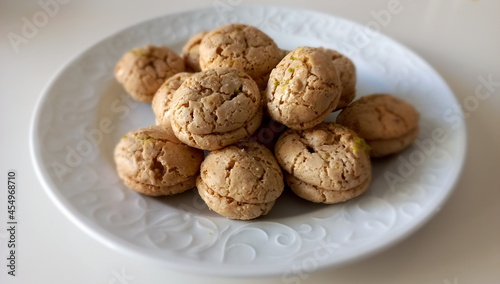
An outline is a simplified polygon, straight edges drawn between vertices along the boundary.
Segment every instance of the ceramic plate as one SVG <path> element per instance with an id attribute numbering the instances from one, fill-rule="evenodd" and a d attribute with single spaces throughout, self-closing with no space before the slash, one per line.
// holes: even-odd
<path id="1" fill-rule="evenodd" d="M 282 7 L 256 6 L 233 6 L 226 4 L 199 10 L 167 15 L 132 26 L 95 44 L 63 67 L 48 86 L 40 100 L 33 120 L 31 143 L 34 162 L 45 189 L 57 206 L 76 224 L 89 234 L 113 248 L 132 257 L 146 259 L 169 268 L 187 272 L 225 276 L 248 276 L 281 275 L 286 281 L 320 268 L 337 266 L 377 251 L 402 239 L 434 215 L 452 191 L 463 163 L 466 138 L 465 127 L 454 95 L 440 76 L 424 61 L 411 50 L 373 30 L 347 20 L 315 12 Z M 118 178 L 113 159 L 113 148 L 127 131 L 154 124 L 154 115 L 149 105 L 132 101 L 113 77 L 113 69 L 122 54 L 135 47 L 147 44 L 166 45 L 178 51 L 192 34 L 234 22 L 255 25 L 273 38 L 282 49 L 292 49 L 298 46 L 322 46 L 339 50 L 355 62 L 358 74 L 358 96 L 383 92 L 391 93 L 413 104 L 421 113 L 421 132 L 415 144 L 400 154 L 373 162 L 373 182 L 365 195 L 346 203 L 328 206 L 310 203 L 287 193 L 283 194 L 267 216 L 251 221 L 231 221 L 209 210 L 194 190 L 169 198 L 152 198 L 137 194 L 126 188 Z"/>

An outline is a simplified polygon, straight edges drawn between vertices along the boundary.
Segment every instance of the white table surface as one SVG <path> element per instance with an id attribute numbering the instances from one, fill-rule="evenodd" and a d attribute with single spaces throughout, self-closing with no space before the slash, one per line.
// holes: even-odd
<path id="1" fill-rule="evenodd" d="M 206 1 L 198 0 L 168 1 L 154 0 L 142 1 L 60 0 L 59 11 L 25 43 L 19 44 L 17 54 L 7 35 L 10 31 L 21 35 L 24 17 L 30 18 L 41 9 L 37 1 L 1 0 L 0 5 L 0 145 L 0 255 L 0 283 L 274 283 L 283 283 L 281 277 L 252 279 L 233 279 L 208 277 L 171 271 L 129 258 L 103 245 L 84 233 L 59 211 L 48 197 L 35 174 L 29 150 L 29 128 L 35 105 L 43 89 L 62 65 L 97 41 L 106 37 L 123 28 L 153 17 L 219 3 L 234 3 L 239 1 L 221 0 Z M 474 95 L 480 76 L 494 80 L 491 97 L 480 101 L 476 110 L 469 111 L 466 120 L 468 131 L 468 142 L 466 160 L 463 171 L 452 196 L 431 221 L 415 233 L 394 246 L 374 255 L 336 269 L 327 269 L 313 273 L 299 283 L 434 283 L 439 284 L 500 283 L 500 184 L 496 179 L 500 173 L 500 82 L 500 1 L 492 0 L 400 0 L 401 13 L 392 16 L 390 23 L 381 31 L 410 47 L 430 63 L 447 81 L 461 103 Z M 373 20 L 373 12 L 385 9 L 392 0 L 319 1 L 281 0 L 244 1 L 242 2 L 286 5 L 325 12 L 365 24 Z M 18 248 L 17 277 L 7 276 L 6 259 L 6 176 L 9 169 L 17 170 L 18 186 Z"/>

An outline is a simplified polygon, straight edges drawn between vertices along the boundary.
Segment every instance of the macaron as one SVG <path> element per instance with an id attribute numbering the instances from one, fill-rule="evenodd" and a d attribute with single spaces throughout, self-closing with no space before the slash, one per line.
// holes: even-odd
<path id="1" fill-rule="evenodd" d="M 341 94 L 342 86 L 335 66 L 331 60 L 322 49 L 310 47 L 298 47 L 287 54 L 271 72 L 264 98 L 267 110 L 272 119 L 281 123 L 292 129 L 301 130 L 311 128 L 320 123 L 337 107 Z"/>
<path id="2" fill-rule="evenodd" d="M 200 166 L 204 156 L 203 151 L 188 146 L 180 142 L 172 133 L 170 128 L 159 125 L 138 129 L 130 132 L 123 136 L 115 148 L 114 153 L 114 158 L 118 174 L 126 186 L 139 193 L 152 196 L 171 195 L 180 193 L 192 188 L 195 186 L 195 180 L 199 172 Z"/>
<path id="3" fill-rule="evenodd" d="M 282 51 L 276 44 L 272 38 L 254 26 L 241 24 L 228 24 L 217 28 L 211 31 L 203 37 L 199 46 L 199 61 L 201 69 L 204 70 L 220 67 L 233 67 L 243 71 L 259 83 L 259 87 L 265 88 L 267 80 L 263 80 L 279 62 L 282 56 Z"/>
<path id="4" fill-rule="evenodd" d="M 151 103 L 155 93 L 165 80 L 177 73 L 185 71 L 185 66 L 184 61 L 181 57 L 168 47 L 160 46 L 147 45 L 130 50 L 124 54 L 117 64 L 114 70 L 115 78 L 135 100 L 146 103 Z"/>
<path id="5" fill-rule="evenodd" d="M 306 130 L 297 130 L 289 129 L 281 135 L 275 147 L 275 155 L 279 164 L 286 172 L 286 182 L 297 195 L 312 202 L 325 203 L 329 204 L 346 201 L 359 195 L 366 191 L 371 181 L 371 163 L 368 152 L 368 147 L 356 133 L 341 125 L 331 122 L 324 122 L 314 127 Z"/>
<path id="6" fill-rule="evenodd" d="M 171 124 L 174 133 L 180 141 L 192 147 L 205 150 L 216 150 L 237 142 L 252 135 L 259 126 L 262 119 L 262 112 L 261 96 L 257 85 L 250 76 L 235 68 L 227 67 L 214 68 L 196 73 L 185 80 L 175 92 L 172 104 Z"/>
<path id="7" fill-rule="evenodd" d="M 419 129 L 419 113 L 416 108 L 409 103 L 402 99 L 389 94 L 374 94 L 359 98 L 341 111 L 337 117 L 336 122 L 347 127 L 355 132 L 364 139 L 371 149 L 370 153 L 371 157 L 375 158 L 387 156 L 401 151 L 410 145 L 418 137 Z"/>
<path id="8" fill-rule="evenodd" d="M 256 142 L 244 141 L 209 153 L 201 165 L 200 174 L 196 183 L 200 195 L 210 209 L 230 219 L 245 220 L 253 219 L 266 214 L 270 211 L 276 200 L 283 192 L 284 186 L 282 171 L 271 151 L 264 146 Z"/>

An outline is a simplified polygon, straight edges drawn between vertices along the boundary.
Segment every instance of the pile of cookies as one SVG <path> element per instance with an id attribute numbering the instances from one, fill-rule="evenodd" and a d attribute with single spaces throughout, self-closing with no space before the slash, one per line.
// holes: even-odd
<path id="1" fill-rule="evenodd" d="M 332 204 L 346 201 L 360 195 L 368 189 L 371 179 L 371 158 L 386 156 L 400 151 L 412 143 L 418 135 L 418 112 L 409 104 L 391 95 L 381 94 L 366 96 L 354 101 L 356 94 L 356 70 L 352 61 L 336 51 L 319 47 L 299 47 L 290 51 L 281 50 L 270 37 L 255 27 L 241 24 L 229 24 L 207 32 L 200 32 L 187 41 L 180 56 L 167 47 L 149 45 L 131 50 L 122 57 L 115 68 L 115 78 L 136 101 L 151 103 L 156 119 L 156 125 L 132 131 L 125 135 L 115 148 L 115 159 L 119 176 L 128 187 L 140 193 L 153 196 L 177 194 L 196 187 L 201 197 L 210 209 L 230 219 L 248 220 L 267 214 L 283 191 L 286 183 L 296 195 L 312 202 Z M 336 123 L 323 121 L 334 111 L 340 111 Z M 278 138 L 263 144 L 258 142 L 262 133 Z"/>

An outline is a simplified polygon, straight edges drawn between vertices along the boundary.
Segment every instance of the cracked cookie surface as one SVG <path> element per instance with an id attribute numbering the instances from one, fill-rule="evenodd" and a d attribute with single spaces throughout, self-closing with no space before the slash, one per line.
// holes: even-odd
<path id="1" fill-rule="evenodd" d="M 299 47 L 288 53 L 272 71 L 270 76 L 265 94 L 265 100 L 268 112 L 273 119 L 293 129 L 305 129 L 313 127 L 323 121 L 336 107 L 340 98 L 341 86 L 340 80 L 335 66 L 328 56 L 320 48 L 304 47 Z"/>
<path id="2" fill-rule="evenodd" d="M 367 150 L 367 146 L 361 138 L 357 134 L 345 127 L 335 123 L 329 122 L 323 122 L 315 127 L 307 130 L 294 130 L 290 129 L 284 132 L 280 137 L 275 147 L 275 155 L 278 162 L 286 172 L 307 183 L 328 190 L 348 190 L 360 185 L 368 179 L 371 175 L 371 164 Z"/>
<path id="3" fill-rule="evenodd" d="M 367 143 L 372 149 L 370 153 L 371 157 L 381 157 L 401 151 L 412 143 L 417 138 L 419 131 L 418 121 L 419 119 L 419 113 L 412 105 L 401 99 L 388 94 L 375 94 L 363 97 L 355 101 L 339 113 L 336 121 L 356 132 L 361 137 L 365 139 Z"/>
<path id="4" fill-rule="evenodd" d="M 324 51 L 328 57 L 332 60 L 337 70 L 342 88 L 342 89 L 339 101 L 335 110 L 344 108 L 353 101 L 356 95 L 356 83 L 357 79 L 356 70 L 354 63 L 347 57 L 340 53 L 334 50 L 325 48 L 319 48 Z"/>
<path id="5" fill-rule="evenodd" d="M 185 80 L 193 74 L 188 72 L 182 72 L 174 75 L 166 80 L 160 87 L 155 94 L 152 101 L 152 108 L 155 115 L 157 125 L 163 125 L 171 127 L 170 116 L 171 118 L 171 107 L 173 96 L 175 92 Z"/>
<path id="6" fill-rule="evenodd" d="M 273 68 L 277 65 L 281 58 L 282 52 L 270 37 L 255 27 L 241 24 L 229 24 L 213 30 L 203 37 L 199 47 L 200 65 L 202 70 L 210 69 L 220 67 L 234 67 L 246 73 L 257 82 L 263 82 L 259 86 L 264 87 L 267 82 L 260 79 L 270 73 Z"/>
<path id="7" fill-rule="evenodd" d="M 264 146 L 256 142 L 245 141 L 211 152 L 202 163 L 200 171 L 200 177 L 196 182 L 201 195 L 211 209 L 229 218 L 233 218 L 234 211 L 241 215 L 235 219 L 251 219 L 267 213 L 273 205 L 275 200 L 281 195 L 284 187 L 283 175 L 281 169 L 271 151 Z"/>
<path id="8" fill-rule="evenodd" d="M 173 131 L 180 140 L 190 146 L 205 150 L 216 150 L 250 136 L 260 125 L 262 118 L 261 95 L 255 82 L 246 74 L 234 68 L 221 67 L 196 73 L 184 81 L 174 94 L 171 121 Z"/>
<path id="9" fill-rule="evenodd" d="M 164 81 L 175 74 L 185 70 L 184 60 L 172 50 L 166 47 L 160 46 L 147 45 L 145 46 L 136 48 L 124 54 L 117 64 L 114 71 L 117 81 L 122 84 L 125 90 L 136 100 L 141 102 L 150 103 L 155 93 Z"/>
<path id="10" fill-rule="evenodd" d="M 204 155 L 203 151 L 185 145 L 180 142 L 169 128 L 164 126 L 152 126 L 128 132 L 115 147 L 114 157 L 118 173 L 120 177 L 128 187 L 137 192 L 151 196 L 170 195 L 182 192 L 195 186 L 195 179 L 198 173 Z"/>
<path id="11" fill-rule="evenodd" d="M 275 200 L 265 203 L 258 203 L 254 204 L 250 203 L 239 202 L 231 198 L 219 195 L 207 186 L 199 176 L 196 183 L 196 184 L 200 197 L 204 200 L 208 207 L 219 214 L 230 219 L 241 220 L 250 220 L 267 214 L 272 208 L 274 206 Z"/>

